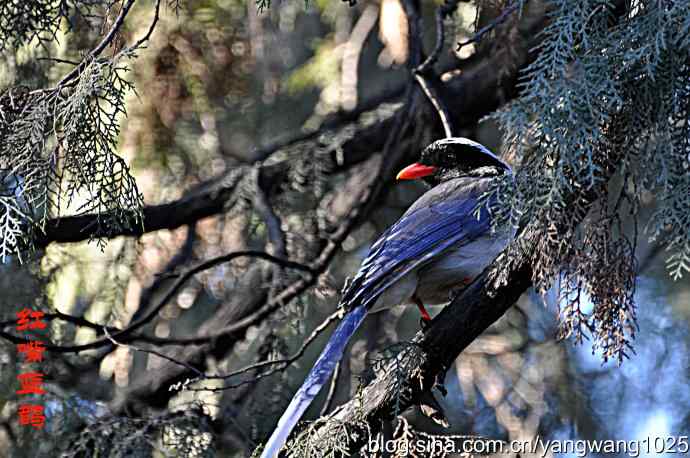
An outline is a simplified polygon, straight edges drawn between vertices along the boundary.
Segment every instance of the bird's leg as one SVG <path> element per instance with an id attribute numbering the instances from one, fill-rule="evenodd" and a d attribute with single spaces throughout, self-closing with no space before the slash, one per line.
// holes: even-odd
<path id="1" fill-rule="evenodd" d="M 441 370 L 436 376 L 435 381 L 433 387 L 437 389 L 444 397 L 447 396 L 447 390 L 445 387 L 445 380 L 448 369 L 449 369 L 447 365 L 443 365 Z"/>
<path id="2" fill-rule="evenodd" d="M 469 278 L 464 278 L 462 279 L 457 287 L 453 288 L 449 291 L 448 300 L 451 301 L 455 299 L 464 289 L 472 283 L 473 279 L 474 278 L 467 277 Z"/>
<path id="3" fill-rule="evenodd" d="M 412 298 L 419 310 L 421 315 L 420 325 L 423 329 L 427 327 L 428 323 L 432 320 L 428 312 L 424 306 L 421 300 L 415 295 L 413 295 Z"/>

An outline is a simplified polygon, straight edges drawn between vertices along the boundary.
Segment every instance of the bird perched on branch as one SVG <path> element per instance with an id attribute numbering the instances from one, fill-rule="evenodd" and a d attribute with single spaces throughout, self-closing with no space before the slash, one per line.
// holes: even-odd
<path id="1" fill-rule="evenodd" d="M 512 236 L 510 232 L 492 232 L 490 217 L 486 209 L 478 209 L 480 196 L 488 189 L 491 181 L 503 175 L 512 173 L 510 167 L 481 144 L 465 138 L 454 137 L 436 141 L 424 149 L 418 162 L 403 169 L 397 176 L 398 180 L 421 179 L 433 187 L 416 201 L 397 222 L 387 229 L 371 247 L 359 270 L 343 291 L 340 304 L 347 312 L 328 342 L 311 371 L 282 416 L 263 450 L 261 458 L 276 458 L 297 422 L 328 379 L 340 359 L 348 342 L 367 314 L 402 304 L 417 304 L 425 322 L 431 319 L 424 305 L 436 305 L 448 302 L 453 294 L 471 282 L 504 248 Z"/>

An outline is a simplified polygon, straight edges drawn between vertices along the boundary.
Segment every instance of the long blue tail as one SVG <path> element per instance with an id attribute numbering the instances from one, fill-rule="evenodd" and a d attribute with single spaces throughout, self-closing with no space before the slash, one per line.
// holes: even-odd
<path id="1" fill-rule="evenodd" d="M 276 458 L 294 427 L 332 373 L 342 357 L 344 350 L 352 336 L 365 318 L 367 309 L 363 304 L 351 310 L 340 322 L 303 384 L 297 392 L 281 417 L 273 433 L 267 442 L 260 458 Z"/>

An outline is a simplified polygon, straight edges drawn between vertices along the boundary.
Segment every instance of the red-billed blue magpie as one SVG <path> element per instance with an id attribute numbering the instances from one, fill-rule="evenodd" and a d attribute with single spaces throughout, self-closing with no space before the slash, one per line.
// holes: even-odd
<path id="1" fill-rule="evenodd" d="M 403 169 L 397 176 L 397 180 L 422 179 L 432 187 L 415 202 L 398 221 L 386 230 L 371 247 L 359 270 L 343 291 L 340 304 L 347 312 L 335 331 L 302 385 L 293 398 L 263 450 L 261 458 L 276 458 L 295 425 L 332 373 L 348 342 L 367 314 L 402 304 L 417 304 L 425 320 L 431 319 L 422 304 L 434 305 L 449 302 L 452 294 L 463 287 L 483 270 L 507 244 L 512 235 L 507 232 L 492 232 L 489 212 L 484 209 L 478 209 L 480 196 L 487 191 L 492 180 L 511 171 L 510 167 L 482 145 L 466 138 L 455 137 L 436 141 L 424 149 L 418 162 Z"/>

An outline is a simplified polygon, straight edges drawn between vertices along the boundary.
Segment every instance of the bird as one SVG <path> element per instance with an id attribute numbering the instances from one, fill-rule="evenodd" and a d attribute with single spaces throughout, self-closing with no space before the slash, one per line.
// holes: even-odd
<path id="1" fill-rule="evenodd" d="M 512 229 L 492 231 L 490 212 L 480 209 L 480 196 L 489 190 L 492 181 L 507 174 L 512 178 L 512 168 L 481 144 L 465 137 L 449 137 L 431 143 L 421 153 L 419 161 L 404 168 L 397 175 L 396 180 L 422 179 L 431 188 L 412 204 L 399 220 L 382 233 L 370 248 L 358 271 L 344 287 L 339 304 L 346 312 L 302 385 L 295 394 L 263 449 L 261 458 L 276 458 L 294 427 L 332 373 L 342 356 L 348 342 L 368 313 L 373 313 L 398 305 L 415 305 L 419 308 L 424 324 L 431 319 L 425 305 L 439 305 L 449 302 L 455 294 L 472 281 L 507 245 L 514 234 Z"/>

